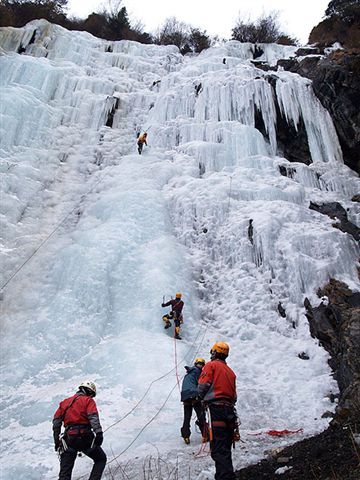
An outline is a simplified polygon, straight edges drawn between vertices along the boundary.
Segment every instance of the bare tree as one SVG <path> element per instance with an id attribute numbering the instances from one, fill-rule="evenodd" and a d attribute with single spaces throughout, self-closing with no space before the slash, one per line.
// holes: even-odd
<path id="1" fill-rule="evenodd" d="M 196 28 L 191 28 L 190 31 L 189 41 L 191 48 L 195 53 L 199 53 L 203 50 L 209 48 L 210 48 L 211 44 L 212 43 L 210 38 L 207 34 L 206 31 L 201 31 L 200 29 Z"/>
<path id="2" fill-rule="evenodd" d="M 191 49 L 188 45 L 189 30 L 190 30 L 188 25 L 178 20 L 174 17 L 170 17 L 165 20 L 163 25 L 159 28 L 154 37 L 155 43 L 162 45 L 176 45 L 182 53 L 186 50 L 188 51 Z"/>
<path id="3" fill-rule="evenodd" d="M 279 12 L 273 11 L 267 14 L 263 14 L 254 21 L 249 18 L 244 19 L 240 14 L 237 20 L 235 26 L 232 31 L 232 39 L 242 42 L 259 43 L 273 43 L 292 44 L 296 44 L 297 40 L 288 36 L 282 31 L 279 20 Z"/>
<path id="4" fill-rule="evenodd" d="M 211 46 L 211 39 L 206 33 L 206 32 L 178 20 L 174 17 L 168 17 L 163 24 L 156 32 L 154 38 L 154 43 L 161 45 L 176 45 L 182 54 L 193 52 L 198 53 L 202 51 L 202 50 Z"/>

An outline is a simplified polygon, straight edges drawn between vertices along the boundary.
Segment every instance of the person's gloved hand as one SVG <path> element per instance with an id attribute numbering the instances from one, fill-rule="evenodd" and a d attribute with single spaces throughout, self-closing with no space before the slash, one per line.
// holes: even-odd
<path id="1" fill-rule="evenodd" d="M 94 441 L 94 445 L 99 446 L 101 446 L 103 442 L 103 434 L 102 432 L 98 432 L 97 434 L 96 432 L 96 436 Z"/>
<path id="2" fill-rule="evenodd" d="M 238 429 L 235 429 L 233 435 L 233 442 L 237 442 L 240 441 L 240 433 Z"/>
<path id="3" fill-rule="evenodd" d="M 164 309 L 165 305 L 163 302 L 161 305 Z"/>

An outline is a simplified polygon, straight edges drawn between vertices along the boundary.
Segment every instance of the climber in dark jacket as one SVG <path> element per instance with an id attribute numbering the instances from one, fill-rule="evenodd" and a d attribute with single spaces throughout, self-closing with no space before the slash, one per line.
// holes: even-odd
<path id="1" fill-rule="evenodd" d="M 78 452 L 82 452 L 93 460 L 94 464 L 90 475 L 89 480 L 100 480 L 106 464 L 107 458 L 105 453 L 101 447 L 103 440 L 103 434 L 100 422 L 97 408 L 94 398 L 96 395 L 96 385 L 91 381 L 85 381 L 80 385 L 76 394 L 71 397 L 64 399 L 60 404 L 54 415 L 53 422 L 53 431 L 55 450 L 59 452 L 60 456 L 60 467 L 59 480 L 71 480 L 71 475 Z M 66 430 L 61 438 L 61 429 L 63 423 Z"/>
<path id="2" fill-rule="evenodd" d="M 180 333 L 181 327 L 179 326 L 183 323 L 183 319 L 182 310 L 185 303 L 181 300 L 182 296 L 181 292 L 177 292 L 174 299 L 172 299 L 168 302 L 161 305 L 163 308 L 171 305 L 171 311 L 167 314 L 162 317 L 162 318 L 165 323 L 164 329 L 170 328 L 171 324 L 170 319 L 174 319 L 175 329 L 175 338 L 181 340 Z"/>
<path id="3" fill-rule="evenodd" d="M 190 444 L 190 434 L 191 436 L 190 424 L 193 408 L 197 416 L 197 423 L 202 433 L 203 437 L 206 437 L 205 428 L 205 416 L 203 407 L 198 398 L 198 380 L 205 362 L 203 358 L 198 357 L 195 360 L 193 367 L 185 366 L 187 372 L 183 380 L 181 392 L 181 401 L 183 402 L 184 410 L 184 416 L 183 425 L 181 429 L 181 434 L 186 444 Z"/>

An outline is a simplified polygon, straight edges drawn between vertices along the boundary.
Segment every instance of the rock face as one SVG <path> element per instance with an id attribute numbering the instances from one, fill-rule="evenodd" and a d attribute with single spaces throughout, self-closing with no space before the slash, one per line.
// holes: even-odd
<path id="1" fill-rule="evenodd" d="M 278 62 L 278 66 L 295 73 L 299 74 L 312 80 L 314 92 L 331 116 L 338 134 L 344 157 L 344 162 L 355 171 L 360 174 L 360 50 L 344 51 L 338 50 L 326 57 L 315 55 L 298 60 L 285 60 Z"/>
<path id="2" fill-rule="evenodd" d="M 305 301 L 311 334 L 320 340 L 321 344 L 331 355 L 330 365 L 334 372 L 334 377 L 338 383 L 340 391 L 340 396 L 333 423 L 340 425 L 358 423 L 360 418 L 360 292 L 354 293 L 342 282 L 332 279 L 324 288 L 319 290 L 318 295 L 327 297 L 328 301 L 322 303 L 317 307 L 312 308 L 310 302 Z"/>
<path id="3" fill-rule="evenodd" d="M 360 228 L 359 228 L 348 220 L 346 210 L 337 202 L 332 202 L 319 205 L 311 202 L 309 208 L 317 211 L 328 216 L 337 221 L 333 225 L 334 227 L 339 229 L 345 233 L 350 233 L 356 241 L 360 241 Z"/>
<path id="4" fill-rule="evenodd" d="M 312 162 L 308 141 L 306 129 L 302 118 L 300 118 L 297 128 L 288 122 L 281 112 L 276 92 L 276 82 L 278 81 L 277 77 L 270 73 L 267 77 L 267 81 L 272 85 L 275 99 L 276 119 L 276 132 L 278 148 L 282 155 L 291 162 L 298 162 L 310 165 Z M 259 113 L 255 117 L 255 127 L 266 137 L 267 135 L 265 127 L 261 119 L 259 119 Z"/>
<path id="5" fill-rule="evenodd" d="M 236 473 L 236 480 L 260 479 L 265 480 L 274 480 L 281 472 L 281 480 L 308 480 L 312 478 L 319 480 L 358 480 L 360 476 L 360 448 L 358 444 L 360 428 L 360 292 L 354 293 L 343 283 L 333 279 L 317 293 L 322 299 L 320 305 L 314 308 L 306 298 L 305 302 L 311 334 L 320 340 L 321 344 L 331 355 L 330 365 L 339 384 L 340 396 L 335 415 L 327 430 L 313 437 L 303 440 L 283 449 L 278 450 L 275 454 L 254 465 L 250 465 Z M 279 471 L 279 465 L 280 457 L 287 460 L 284 470 Z M 302 354 L 300 358 L 305 359 Z"/>
<path id="6" fill-rule="evenodd" d="M 360 466 L 358 458 L 359 452 L 354 441 L 354 437 L 349 429 L 338 428 L 330 428 L 316 436 L 303 440 L 280 451 L 256 464 L 247 467 L 235 473 L 236 480 L 341 480 L 358 480 L 360 476 Z M 283 469 L 279 471 L 281 464 L 278 460 L 287 460 Z"/>

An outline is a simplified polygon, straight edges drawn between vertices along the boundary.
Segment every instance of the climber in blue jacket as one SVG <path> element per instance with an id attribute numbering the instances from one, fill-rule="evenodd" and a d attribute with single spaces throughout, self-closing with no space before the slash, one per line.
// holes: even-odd
<path id="1" fill-rule="evenodd" d="M 181 401 L 183 402 L 184 410 L 184 416 L 183 425 L 181 429 L 181 434 L 186 444 L 190 444 L 190 436 L 191 434 L 190 425 L 193 409 L 194 409 L 197 416 L 196 424 L 198 425 L 203 436 L 203 438 L 206 438 L 206 429 L 204 409 L 201 402 L 198 398 L 198 379 L 205 364 L 205 360 L 199 357 L 195 359 L 194 367 L 184 366 L 187 372 L 183 380 L 181 392 Z"/>

